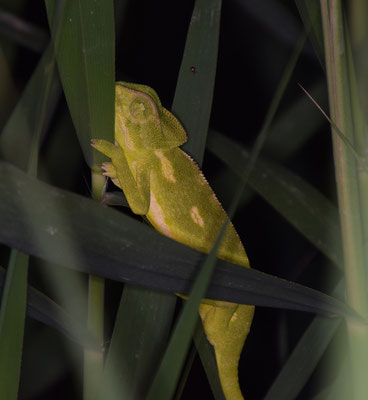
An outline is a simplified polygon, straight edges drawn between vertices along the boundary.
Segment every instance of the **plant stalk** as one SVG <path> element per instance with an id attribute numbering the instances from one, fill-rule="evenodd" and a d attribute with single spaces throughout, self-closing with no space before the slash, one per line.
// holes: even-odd
<path id="1" fill-rule="evenodd" d="M 100 350 L 88 349 L 84 350 L 84 381 L 83 400 L 96 400 L 103 373 L 104 353 L 104 285 L 104 279 L 90 274 L 89 278 L 88 297 L 88 307 L 87 326 L 89 331 L 101 345 Z M 92 169 L 92 197 L 98 201 L 102 200 L 105 182 L 105 178 L 99 170 Z"/>
<path id="2" fill-rule="evenodd" d="M 364 210 L 368 203 L 364 201 L 366 190 L 366 172 L 363 177 L 360 163 L 356 161 L 353 154 L 339 136 L 333 132 L 332 136 L 339 208 L 343 243 L 347 300 L 348 304 L 366 319 L 368 315 L 367 286 L 367 259 L 364 247 L 366 232 L 364 221 L 366 214 Z M 341 0 L 320 0 L 321 7 L 325 46 L 326 69 L 327 73 L 331 117 L 337 126 L 357 149 L 360 150 L 361 136 L 361 130 L 357 128 L 361 125 L 355 108 L 357 101 L 351 97 L 355 95 L 353 69 L 351 68 L 350 49 L 348 45 Z M 347 321 L 353 384 L 354 393 L 352 395 L 354 399 L 366 399 L 368 362 L 368 326 L 357 322 Z"/>

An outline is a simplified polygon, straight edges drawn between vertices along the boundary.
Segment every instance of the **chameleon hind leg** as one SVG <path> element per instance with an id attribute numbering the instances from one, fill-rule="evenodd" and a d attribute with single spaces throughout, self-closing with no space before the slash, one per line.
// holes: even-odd
<path id="1" fill-rule="evenodd" d="M 238 366 L 239 360 L 245 340 L 249 332 L 254 311 L 254 306 L 236 304 L 225 302 L 216 302 L 217 305 L 205 304 L 201 303 L 199 311 L 207 338 L 214 347 L 219 375 L 224 394 L 226 399 L 239 400 L 244 400 L 239 386 L 238 377 Z"/>

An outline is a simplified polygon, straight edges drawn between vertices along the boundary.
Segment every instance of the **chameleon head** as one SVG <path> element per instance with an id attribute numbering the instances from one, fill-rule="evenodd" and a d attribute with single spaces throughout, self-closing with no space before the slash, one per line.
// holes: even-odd
<path id="1" fill-rule="evenodd" d="M 139 151 L 139 150 L 166 149 L 178 146 L 187 140 L 184 129 L 176 118 L 163 107 L 155 91 L 148 86 L 121 82 L 116 83 L 115 102 L 115 138 L 122 148 Z"/>

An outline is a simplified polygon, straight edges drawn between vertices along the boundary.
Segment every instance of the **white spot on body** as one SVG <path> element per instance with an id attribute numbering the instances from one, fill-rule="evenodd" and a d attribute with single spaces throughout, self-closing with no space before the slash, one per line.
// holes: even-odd
<path id="1" fill-rule="evenodd" d="M 173 167 L 171 163 L 164 155 L 161 150 L 157 150 L 156 149 L 155 154 L 160 160 L 161 164 L 161 169 L 164 177 L 169 181 L 176 184 L 176 180 Z"/>
<path id="2" fill-rule="evenodd" d="M 133 161 L 132 164 L 132 169 L 134 173 L 134 176 L 136 176 L 136 163 L 137 165 L 136 161 Z"/>
<path id="3" fill-rule="evenodd" d="M 233 321 L 237 320 L 238 316 L 237 312 L 234 312 L 230 320 L 230 322 L 235 322 Z"/>
<path id="4" fill-rule="evenodd" d="M 161 207 L 158 203 L 152 191 L 150 193 L 150 206 L 149 213 L 151 213 L 152 218 L 154 222 L 156 225 L 156 229 L 164 234 L 169 237 L 172 237 L 170 230 L 164 219 L 164 215 L 163 211 Z"/>
<path id="5" fill-rule="evenodd" d="M 58 231 L 58 229 L 54 227 L 50 226 L 49 226 L 47 227 L 46 227 L 45 231 L 52 236 L 54 236 Z"/>
<path id="6" fill-rule="evenodd" d="M 193 221 L 198 225 L 202 227 L 204 226 L 204 221 L 202 217 L 199 212 L 198 208 L 195 206 L 193 206 L 190 211 L 190 215 Z"/>
<path id="7" fill-rule="evenodd" d="M 126 126 L 125 122 L 125 118 L 123 117 L 123 113 L 117 113 L 116 116 L 118 120 L 119 124 L 119 128 L 121 129 L 122 137 L 118 129 L 117 131 L 118 139 L 124 139 L 125 144 L 128 149 L 134 151 L 134 144 L 130 137 L 129 132 Z"/>

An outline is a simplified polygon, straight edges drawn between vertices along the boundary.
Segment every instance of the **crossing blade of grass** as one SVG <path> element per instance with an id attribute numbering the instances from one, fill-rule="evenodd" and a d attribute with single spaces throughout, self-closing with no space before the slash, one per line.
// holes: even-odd
<path id="1" fill-rule="evenodd" d="M 294 0 L 299 10 L 299 12 L 306 27 L 311 27 L 310 35 L 310 39 L 321 64 L 324 65 L 324 46 L 322 30 L 322 24 L 320 4 L 319 0 Z"/>
<path id="2" fill-rule="evenodd" d="M 172 111 L 184 125 L 188 136 L 188 140 L 181 148 L 192 156 L 195 161 L 201 166 L 206 142 L 214 90 L 216 72 L 222 1 L 218 0 L 205 1 L 201 0 L 195 3 L 187 35 L 186 43 L 179 73 L 173 104 Z M 216 361 L 209 345 L 196 346 L 202 360 L 208 360 L 203 365 L 212 388 L 217 388 L 213 393 L 217 400 L 222 393 L 217 371 Z M 184 387 L 184 381 L 180 384 Z"/>
<path id="3" fill-rule="evenodd" d="M 178 320 L 164 356 L 148 393 L 147 400 L 154 400 L 158 398 L 170 400 L 174 395 L 176 387 L 185 359 L 198 318 L 197 311 L 201 300 L 205 297 L 216 263 L 216 254 L 224 235 L 227 224 L 225 221 L 211 251 L 206 258 L 195 282 L 194 286 Z"/>
<path id="4" fill-rule="evenodd" d="M 341 241 L 341 235 L 337 210 L 323 195 L 299 177 L 279 165 L 259 159 L 248 180 L 250 186 L 268 202 L 311 242 L 338 266 L 342 266 Z M 215 132 L 209 139 L 208 144 L 209 149 L 231 168 L 239 177 L 244 178 L 244 163 L 249 162 L 249 152 L 223 135 Z"/>
<path id="5" fill-rule="evenodd" d="M 52 328 L 57 330 L 65 335 L 70 339 L 85 346 L 93 347 L 97 347 L 97 343 L 93 339 L 84 326 L 78 321 L 74 319 L 68 314 L 56 303 L 48 297 L 32 286 L 28 285 L 27 292 L 27 314 L 29 317 L 45 324 Z M 6 270 L 0 266 L 0 293 L 3 294 Z"/>
<path id="6" fill-rule="evenodd" d="M 317 364 L 322 357 L 327 347 L 341 323 L 340 319 L 329 319 L 319 316 L 317 316 L 306 330 L 291 354 L 267 393 L 265 400 L 281 399 L 286 400 L 291 400 L 296 398 L 301 391 L 313 372 Z M 334 291 L 335 296 L 343 294 L 344 285 L 342 280 Z"/>
<path id="7" fill-rule="evenodd" d="M 1 373 L 0 388 L 1 395 L 10 400 L 17 399 L 20 374 L 25 316 L 27 299 L 27 284 L 29 256 L 12 248 L 3 291 L 0 314 L 0 349 L 2 356 L 0 360 L 0 369 Z M 14 159 L 19 151 L 11 152 L 6 145 L 15 144 L 14 140 L 16 136 L 20 140 L 16 145 L 16 149 L 23 153 L 23 165 L 31 176 L 37 175 L 38 154 L 47 113 L 55 103 L 54 99 L 50 98 L 55 80 L 55 63 L 51 52 L 46 52 L 45 56 L 39 65 L 47 64 L 49 68 L 45 71 L 37 70 L 20 101 L 3 132 L 1 145 L 3 155 L 9 159 Z M 38 103 L 33 100 L 29 112 L 35 117 L 21 131 L 19 123 L 22 119 L 18 120 L 17 115 L 21 107 L 28 103 L 30 93 L 37 90 Z M 12 129 L 16 132 L 15 137 L 11 136 Z"/>
<path id="8" fill-rule="evenodd" d="M 340 370 L 337 376 L 332 384 L 327 388 L 323 390 L 310 400 L 346 400 L 344 399 L 352 398 L 352 394 L 353 388 L 350 384 L 352 371 L 349 367 L 349 364 L 346 360 L 339 366 Z"/>
<path id="9" fill-rule="evenodd" d="M 51 186 L 31 177 L 6 163 L 0 161 L 0 242 L 19 249 L 24 252 L 63 266 L 107 278 L 171 292 L 188 293 L 205 255 L 163 236 L 144 224 L 115 210 L 104 207 L 89 199 Z M 291 282 L 254 270 L 239 267 L 218 259 L 215 274 L 207 294 L 208 298 L 215 298 L 238 303 L 287 308 L 322 313 L 329 315 L 344 315 L 348 312 L 341 303 L 319 292 Z M 34 218 L 31 227 L 24 217 L 24 209 L 27 205 Z M 75 247 L 74 254 L 69 250 L 72 243 Z"/>
<path id="10" fill-rule="evenodd" d="M 183 124 L 188 136 L 188 141 L 182 146 L 183 150 L 193 157 L 200 166 L 202 163 L 212 104 L 216 71 L 222 0 L 196 0 L 187 36 L 186 44 L 180 70 L 172 108 L 172 112 Z"/>
<path id="11" fill-rule="evenodd" d="M 45 2 L 61 80 L 70 111 L 86 161 L 92 167 L 101 165 L 103 157 L 100 153 L 91 151 L 90 138 L 102 138 L 112 141 L 114 130 L 114 85 L 115 81 L 114 58 L 115 35 L 114 30 L 113 1 L 91 2 L 87 0 L 79 0 L 71 2 L 57 2 L 46 0 Z M 60 33 L 57 33 L 53 20 L 56 16 L 60 18 Z"/>
<path id="12" fill-rule="evenodd" d="M 366 49 L 368 44 L 367 23 L 367 9 L 368 11 L 367 3 L 363 2 L 353 2 L 349 4 L 350 10 L 349 17 L 350 15 L 350 28 L 352 43 L 352 50 L 354 58 L 354 64 L 357 83 L 356 88 L 357 92 L 357 96 L 353 96 L 353 102 L 355 98 L 360 100 L 361 110 L 368 110 L 368 98 L 367 94 L 368 84 L 368 80 L 366 72 L 366 67 L 368 63 L 368 55 Z M 368 123 L 366 113 L 364 113 L 365 123 Z M 358 108 L 356 104 L 353 108 Z M 354 75 L 352 72 L 351 77 Z"/>
<path id="13" fill-rule="evenodd" d="M 188 353 L 186 360 L 177 388 L 174 399 L 172 400 L 180 400 L 183 394 L 187 379 L 189 375 L 195 358 L 197 353 L 196 347 L 192 344 Z"/>
<path id="14" fill-rule="evenodd" d="M 214 350 L 212 346 L 208 341 L 204 332 L 201 322 L 198 322 L 194 337 L 194 341 L 203 366 L 206 372 L 208 380 L 210 384 L 212 392 L 216 400 L 225 400 L 220 381 L 219 381 L 217 365 Z"/>
<path id="15" fill-rule="evenodd" d="M 93 2 L 86 0 L 78 0 L 71 2 L 57 2 L 46 0 L 45 2 L 57 61 L 64 91 L 74 125 L 86 160 L 92 171 L 92 194 L 95 199 L 100 200 L 104 189 L 104 178 L 101 173 L 100 166 L 105 156 L 91 149 L 90 138 L 100 138 L 112 141 L 114 133 L 115 73 L 115 37 L 113 1 Z M 103 345 L 103 333 L 104 285 L 103 280 L 90 275 L 89 282 L 88 309 L 88 327 Z M 103 355 L 101 351 L 97 353 L 88 349 L 85 353 L 84 382 L 84 400 L 94 399 L 97 394 L 103 368 Z M 60 25 L 54 30 L 54 18 L 60 18 Z"/>
<path id="16" fill-rule="evenodd" d="M 170 326 L 167 320 L 167 315 L 171 321 L 176 302 L 171 300 L 174 295 L 154 290 L 149 290 L 131 285 L 127 285 L 124 289 L 117 316 L 104 371 L 104 380 L 100 392 L 100 399 L 113 400 L 119 398 L 124 398 L 136 400 L 145 398 L 148 389 L 167 343 Z"/>
<path id="17" fill-rule="evenodd" d="M 115 325 L 111 346 L 108 353 L 102 394 L 104 398 L 113 398 L 118 395 L 129 398 L 143 398 L 142 390 L 148 385 L 157 368 L 157 364 L 163 353 L 162 343 L 167 340 L 167 331 L 172 323 L 175 298 L 146 289 L 145 291 L 132 287 L 127 287 L 124 292 Z M 184 54 L 178 79 L 172 111 L 181 121 L 187 129 L 189 139 L 187 150 L 198 161 L 202 161 L 211 108 L 216 66 L 221 0 L 205 1 L 201 0 L 196 2 L 188 32 Z M 146 333 L 157 329 L 157 323 L 153 317 L 152 312 L 143 315 L 141 311 L 152 307 L 157 314 L 156 319 L 161 314 L 161 338 L 158 334 L 153 337 L 141 331 L 141 325 L 144 320 Z M 115 366 L 119 365 L 127 378 L 116 380 L 116 376 L 122 377 L 120 371 L 117 375 Z M 131 372 L 127 372 L 125 364 L 129 361 Z M 146 353 L 154 355 L 152 363 Z M 190 69 L 195 63 L 195 73 Z M 136 345 L 138 336 L 140 340 L 140 346 Z M 129 302 L 127 296 L 133 297 Z M 165 305 L 162 299 L 166 299 Z M 128 377 L 134 377 L 134 381 Z"/>

